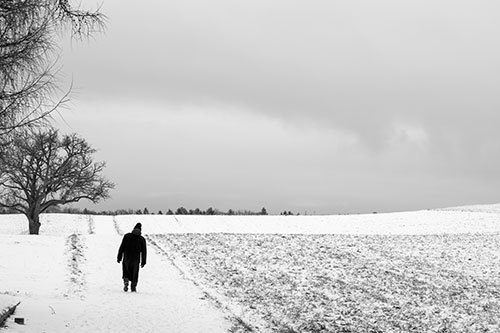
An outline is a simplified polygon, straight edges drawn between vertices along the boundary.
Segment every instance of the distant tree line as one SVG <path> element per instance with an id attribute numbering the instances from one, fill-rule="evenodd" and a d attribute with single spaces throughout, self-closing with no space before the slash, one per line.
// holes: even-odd
<path id="1" fill-rule="evenodd" d="M 85 208 L 81 209 L 82 208 L 54 206 L 49 208 L 45 213 L 62 213 L 73 214 L 96 215 L 268 215 L 266 208 L 262 208 L 260 211 L 242 210 L 237 210 L 229 209 L 227 212 L 211 207 L 205 210 L 202 210 L 198 208 L 194 209 L 187 209 L 184 207 L 180 207 L 175 210 L 169 209 L 164 212 L 160 210 L 157 212 L 150 212 L 148 208 L 140 209 L 121 209 L 105 211 L 96 211 Z M 0 208 L 0 214 L 7 214 L 16 213 L 16 211 L 3 208 Z M 286 216 L 293 215 L 300 215 L 299 213 L 295 214 L 290 211 L 285 210 L 279 214 Z"/>

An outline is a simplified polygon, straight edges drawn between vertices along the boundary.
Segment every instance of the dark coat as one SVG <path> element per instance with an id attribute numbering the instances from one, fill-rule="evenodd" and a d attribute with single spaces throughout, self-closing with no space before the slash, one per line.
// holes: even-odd
<path id="1" fill-rule="evenodd" d="M 119 249 L 117 258 L 118 262 L 122 261 L 123 279 L 127 279 L 136 284 L 138 280 L 139 270 L 139 266 L 144 266 L 146 263 L 147 252 L 145 239 L 141 235 L 140 229 L 135 229 L 130 233 L 125 234 Z"/>

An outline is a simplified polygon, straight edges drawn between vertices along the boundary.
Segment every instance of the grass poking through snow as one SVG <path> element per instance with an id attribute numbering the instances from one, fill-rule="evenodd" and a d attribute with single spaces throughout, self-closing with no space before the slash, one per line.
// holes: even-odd
<path id="1" fill-rule="evenodd" d="M 494 332 L 500 331 L 500 269 L 498 265 L 500 250 L 499 234 L 426 235 L 396 236 L 302 235 L 209 234 L 152 235 L 165 250 L 183 260 L 202 282 L 263 318 L 273 330 L 280 332 Z"/>

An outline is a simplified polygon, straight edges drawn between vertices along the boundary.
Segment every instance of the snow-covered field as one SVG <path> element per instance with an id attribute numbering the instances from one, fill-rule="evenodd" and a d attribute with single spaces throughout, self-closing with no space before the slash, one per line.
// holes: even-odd
<path id="1" fill-rule="evenodd" d="M 20 302 L 15 314 L 7 322 L 7 330 L 15 332 L 202 332 L 227 332 L 235 323 L 227 311 L 216 307 L 212 301 L 206 299 L 206 295 L 190 281 L 183 278 L 164 256 L 155 253 L 153 248 L 149 247 L 148 262 L 140 274 L 137 294 L 122 292 L 121 265 L 115 261 L 121 240 L 112 217 L 67 215 L 46 215 L 42 217 L 42 227 L 40 236 L 27 236 L 25 222 L 18 216 L 2 216 L 0 218 L 0 308 Z M 18 325 L 13 322 L 15 317 L 25 318 L 25 326 Z"/>
<path id="2" fill-rule="evenodd" d="M 7 322 L 7 330 L 15 332 L 110 332 L 239 332 L 248 329 L 265 332 L 500 332 L 500 267 L 500 205 L 483 205 L 401 213 L 330 216 L 123 216 L 43 215 L 40 236 L 27 235 L 26 219 L 17 215 L 0 215 L 0 308 L 21 301 L 16 313 Z M 129 232 L 140 221 L 149 246 L 148 265 L 141 271 L 137 295 L 121 291 L 121 267 L 116 262 L 116 253 L 123 233 Z M 25 317 L 25 325 L 14 324 L 13 317 Z"/>

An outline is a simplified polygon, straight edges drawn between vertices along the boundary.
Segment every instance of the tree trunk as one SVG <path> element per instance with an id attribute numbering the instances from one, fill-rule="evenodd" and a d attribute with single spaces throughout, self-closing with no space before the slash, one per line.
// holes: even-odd
<path id="1" fill-rule="evenodd" d="M 32 235 L 38 235 L 41 224 L 39 221 L 39 215 L 37 214 L 33 214 L 33 216 L 27 216 L 29 224 L 29 234 Z"/>

